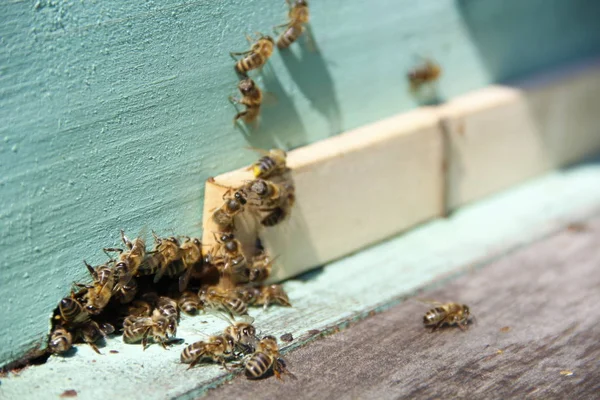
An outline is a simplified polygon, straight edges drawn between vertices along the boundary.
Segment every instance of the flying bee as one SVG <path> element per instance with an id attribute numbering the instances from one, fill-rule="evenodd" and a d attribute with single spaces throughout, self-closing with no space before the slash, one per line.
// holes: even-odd
<path id="1" fill-rule="evenodd" d="M 437 302 L 431 302 L 437 306 L 429 311 L 423 316 L 423 322 L 426 327 L 431 327 L 433 332 L 434 331 L 445 325 L 451 326 L 456 325 L 463 331 L 467 329 L 468 322 L 471 316 L 469 307 L 466 305 L 461 305 L 457 303 L 447 303 L 445 304 Z"/>
<path id="2" fill-rule="evenodd" d="M 199 298 L 197 294 L 191 291 L 184 291 L 178 300 L 178 305 L 180 310 L 186 314 L 191 315 L 196 315 L 202 307 Z"/>
<path id="3" fill-rule="evenodd" d="M 257 120 L 260 114 L 260 110 L 263 100 L 263 94 L 261 90 L 252 79 L 246 78 L 238 82 L 238 89 L 242 97 L 241 99 L 231 96 L 228 98 L 233 105 L 239 104 L 243 105 L 247 108 L 243 111 L 239 112 L 234 116 L 233 120 L 234 126 L 240 118 L 247 124 L 252 124 Z"/>
<path id="4" fill-rule="evenodd" d="M 129 282 L 120 288 L 114 295 L 118 299 L 121 304 L 127 304 L 133 301 L 138 290 L 138 286 L 136 278 L 132 278 Z"/>
<path id="5" fill-rule="evenodd" d="M 247 314 L 247 304 L 238 297 L 234 291 L 225 289 L 215 286 L 203 287 L 199 292 L 199 298 L 204 304 L 206 308 L 225 312 L 233 320 L 235 315 L 239 316 Z"/>
<path id="6" fill-rule="evenodd" d="M 177 262 L 181 259 L 181 253 L 178 239 L 174 237 L 162 238 L 158 237 L 154 231 L 152 231 L 155 243 L 155 245 L 150 258 L 140 270 L 140 275 L 149 275 L 154 274 L 154 283 L 157 283 L 162 277 L 165 274 L 170 277 L 178 276 L 181 271 L 181 264 Z"/>
<path id="7" fill-rule="evenodd" d="M 294 375 L 287 370 L 285 362 L 281 357 L 277 343 L 277 339 L 272 336 L 266 336 L 258 342 L 256 350 L 244 363 L 245 372 L 247 379 L 257 379 L 264 378 L 271 369 L 274 375 L 280 380 L 282 374 L 288 374 L 291 378 L 296 379 Z"/>
<path id="8" fill-rule="evenodd" d="M 145 242 L 141 237 L 136 238 L 132 241 L 125 235 L 123 230 L 121 230 L 121 238 L 123 242 L 128 250 L 124 251 L 123 249 L 115 248 L 105 248 L 104 250 L 108 255 L 108 252 L 115 252 L 120 253 L 117 262 L 116 260 L 115 273 L 118 275 L 119 279 L 113 290 L 116 291 L 120 291 L 122 287 L 129 283 L 132 278 L 137 275 L 138 270 L 145 258 L 146 254 Z"/>
<path id="9" fill-rule="evenodd" d="M 189 281 L 195 269 L 202 267 L 203 262 L 202 245 L 198 238 L 191 238 L 186 236 L 183 243 L 180 245 L 181 261 L 185 272 L 179 277 L 179 291 L 182 292 L 187 288 Z"/>
<path id="10" fill-rule="evenodd" d="M 86 266 L 93 279 L 93 285 L 78 285 L 86 288 L 88 290 L 84 296 L 85 304 L 84 306 L 87 312 L 93 315 L 99 314 L 107 305 L 112 295 L 115 283 L 114 269 L 109 265 L 111 262 L 94 268 L 84 260 Z"/>
<path id="11" fill-rule="evenodd" d="M 272 149 L 267 152 L 258 149 L 256 150 L 265 153 L 258 161 L 251 165 L 248 169 L 252 171 L 255 178 L 260 178 L 265 179 L 275 175 L 281 174 L 287 171 L 288 169 L 286 165 L 287 153 L 281 149 Z"/>
<path id="12" fill-rule="evenodd" d="M 416 92 L 420 90 L 423 85 L 437 81 L 441 74 L 442 70 L 440 66 L 431 60 L 426 59 L 424 63 L 420 66 L 408 72 L 407 77 L 410 83 L 411 91 Z"/>
<path id="13" fill-rule="evenodd" d="M 65 352 L 71 349 L 73 340 L 71 333 L 63 327 L 59 325 L 54 328 L 49 338 L 48 347 L 52 353 L 56 354 L 60 354 Z"/>
<path id="14" fill-rule="evenodd" d="M 246 203 L 246 199 L 242 192 L 238 191 L 235 192 L 233 197 L 225 198 L 230 192 L 230 190 L 223 195 L 224 203 L 221 207 L 214 211 L 212 218 L 213 222 L 218 226 L 220 231 L 225 232 L 229 232 L 233 230 L 234 226 L 234 217 L 243 211 Z"/>
<path id="15" fill-rule="evenodd" d="M 180 359 L 182 363 L 190 364 L 189 369 L 191 368 L 201 361 L 207 359 L 221 364 L 225 368 L 229 370 L 226 364 L 227 361 L 233 357 L 235 342 L 233 337 L 225 334 L 226 335 L 212 336 L 205 341 L 199 341 L 191 344 L 184 348 L 181 354 Z"/>
<path id="16" fill-rule="evenodd" d="M 281 285 L 274 284 L 272 285 L 261 287 L 260 295 L 259 295 L 254 304 L 257 305 L 263 305 L 264 309 L 267 309 L 269 305 L 273 304 L 280 305 L 286 307 L 292 307 L 288 296 Z"/>
<path id="17" fill-rule="evenodd" d="M 291 0 L 285 0 L 289 8 L 288 16 L 289 20 L 287 23 L 274 27 L 274 31 L 284 28 L 284 32 L 279 37 L 277 41 L 277 47 L 281 49 L 287 48 L 298 39 L 298 38 L 305 30 L 304 25 L 308 23 L 310 18 L 308 4 L 306 0 L 293 0 L 293 4 Z"/>
<path id="18" fill-rule="evenodd" d="M 243 52 L 231 52 L 230 55 L 236 61 L 235 68 L 237 73 L 243 76 L 247 76 L 248 71 L 263 67 L 273 52 L 274 40 L 269 36 L 267 36 L 257 33 L 257 39 L 254 39 L 247 35 L 246 38 L 251 45 L 250 50 Z M 244 56 L 238 60 L 235 56 Z"/>

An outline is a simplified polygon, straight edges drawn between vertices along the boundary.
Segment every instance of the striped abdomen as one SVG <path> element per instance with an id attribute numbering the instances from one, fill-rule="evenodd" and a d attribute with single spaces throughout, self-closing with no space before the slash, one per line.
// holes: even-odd
<path id="1" fill-rule="evenodd" d="M 266 63 L 267 59 L 260 54 L 255 52 L 254 52 L 239 60 L 235 65 L 236 71 L 242 74 L 246 74 L 249 71 L 258 68 L 262 66 Z"/>
<path id="2" fill-rule="evenodd" d="M 206 352 L 207 343 L 203 341 L 199 341 L 194 343 L 193 343 L 184 348 L 181 354 L 180 358 L 180 362 L 188 364 L 203 357 Z"/>
<path id="3" fill-rule="evenodd" d="M 283 49 L 287 48 L 299 38 L 304 31 L 303 25 L 299 24 L 295 24 L 290 26 L 282 33 L 278 39 L 277 44 L 278 48 Z"/>
<path id="4" fill-rule="evenodd" d="M 51 334 L 48 345 L 51 351 L 58 354 L 63 353 L 69 350 L 72 346 L 72 334 L 62 327 L 58 325 Z"/>
<path id="5" fill-rule="evenodd" d="M 78 301 L 70 297 L 68 297 L 61 300 L 59 304 L 59 311 L 64 321 L 70 324 L 78 324 L 87 321 L 89 318 L 89 314 L 86 312 Z"/>
<path id="6" fill-rule="evenodd" d="M 269 370 L 273 364 L 273 359 L 266 354 L 261 352 L 258 352 L 253 354 L 250 358 L 245 364 L 245 372 L 246 376 L 250 379 L 257 379 L 263 377 Z"/>
<path id="7" fill-rule="evenodd" d="M 425 315 L 423 321 L 425 325 L 433 325 L 438 323 L 446 317 L 447 313 L 445 309 L 441 307 L 436 307 L 436 308 L 429 310 Z"/>
<path id="8" fill-rule="evenodd" d="M 189 315 L 196 315 L 200 307 L 200 302 L 199 298 L 196 293 L 189 291 L 185 291 L 181 296 L 178 301 L 178 305 L 181 311 Z"/>

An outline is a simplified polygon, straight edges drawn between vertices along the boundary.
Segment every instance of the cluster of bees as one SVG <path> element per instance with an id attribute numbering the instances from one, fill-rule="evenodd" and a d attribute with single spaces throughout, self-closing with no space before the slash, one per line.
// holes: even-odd
<path id="1" fill-rule="evenodd" d="M 309 21 L 309 8 L 306 0 L 286 0 L 289 9 L 288 14 L 288 22 L 274 27 L 274 32 L 280 34 L 276 42 L 271 36 L 256 33 L 257 37 L 253 38 L 247 35 L 246 38 L 251 45 L 249 50 L 242 52 L 230 52 L 231 57 L 236 61 L 234 68 L 240 79 L 238 89 L 242 97 L 238 99 L 232 96 L 229 98 L 234 107 L 238 104 L 245 106 L 245 110 L 237 113 L 233 120 L 235 125 L 239 119 L 250 125 L 256 122 L 260 114 L 260 109 L 263 102 L 263 92 L 254 81 L 247 75 L 250 70 L 262 69 L 272 54 L 276 44 L 279 49 L 286 49 L 300 37 L 305 30 L 305 26 Z"/>
<path id="2" fill-rule="evenodd" d="M 274 259 L 267 254 L 258 241 L 252 256 L 246 256 L 239 241 L 235 236 L 235 217 L 246 210 L 259 218 L 261 226 L 270 227 L 282 222 L 289 214 L 294 201 L 294 188 L 286 162 L 286 152 L 274 148 L 249 167 L 255 178 L 234 189 L 230 188 L 224 196 L 222 206 L 215 209 L 211 217 L 219 231 L 214 233 L 215 243 L 206 250 L 198 238 L 186 237 L 160 237 L 153 231 L 154 245 L 151 250 L 147 250 L 143 234 L 132 240 L 121 230 L 122 248 L 103 248 L 108 258 L 103 265 L 93 266 L 83 261 L 92 278 L 91 284 L 74 283 L 69 296 L 62 299 L 54 312 L 48 346 L 50 353 L 61 354 L 69 350 L 74 342 L 85 342 L 99 353 L 96 342 L 116 331 L 115 326 L 121 326 L 124 343 L 141 343 L 144 349 L 152 342 L 165 347 L 180 341 L 176 336 L 181 313 L 195 315 L 204 312 L 226 318 L 230 323 L 223 334 L 190 344 L 181 353 L 181 362 L 193 365 L 204 361 L 220 363 L 227 368 L 227 361 L 244 368 L 250 379 L 265 377 L 270 372 L 279 377 L 287 371 L 275 338 L 271 336 L 259 338 L 248 314 L 248 307 L 277 305 L 289 307 L 291 303 L 281 285 L 263 285 L 271 272 Z"/>

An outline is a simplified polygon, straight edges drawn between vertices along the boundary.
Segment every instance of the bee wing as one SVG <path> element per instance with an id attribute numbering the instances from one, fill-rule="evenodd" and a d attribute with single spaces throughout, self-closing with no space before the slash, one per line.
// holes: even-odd
<path id="1" fill-rule="evenodd" d="M 189 265 L 191 266 L 186 266 L 186 268 L 184 272 L 179 278 L 179 291 L 182 292 L 187 288 L 190 279 L 193 271 L 194 269 L 194 265 Z"/>
<path id="2" fill-rule="evenodd" d="M 264 149 L 254 147 L 250 146 L 246 146 L 245 148 L 253 151 L 263 156 L 269 155 L 269 151 Z"/>

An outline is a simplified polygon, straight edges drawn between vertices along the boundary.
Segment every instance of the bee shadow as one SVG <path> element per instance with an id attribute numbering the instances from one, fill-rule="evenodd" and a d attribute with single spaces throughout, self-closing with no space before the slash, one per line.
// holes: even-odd
<path id="1" fill-rule="evenodd" d="M 290 74 L 301 91 L 315 109 L 328 120 L 330 129 L 330 135 L 334 135 L 341 132 L 342 128 L 341 114 L 335 93 L 335 88 L 333 80 L 323 57 L 318 48 L 311 29 L 310 25 L 307 25 L 305 32 L 296 42 L 300 49 L 300 54 L 298 58 L 293 52 L 288 49 L 284 49 L 280 50 L 281 57 Z"/>
<path id="2" fill-rule="evenodd" d="M 287 95 L 272 68 L 268 63 L 263 70 L 261 82 L 265 99 L 261 107 L 261 111 L 258 123 L 252 124 L 236 123 L 236 127 L 242 132 L 250 145 L 257 148 L 279 148 L 290 149 L 307 144 L 308 139 L 301 119 L 292 101 Z"/>

